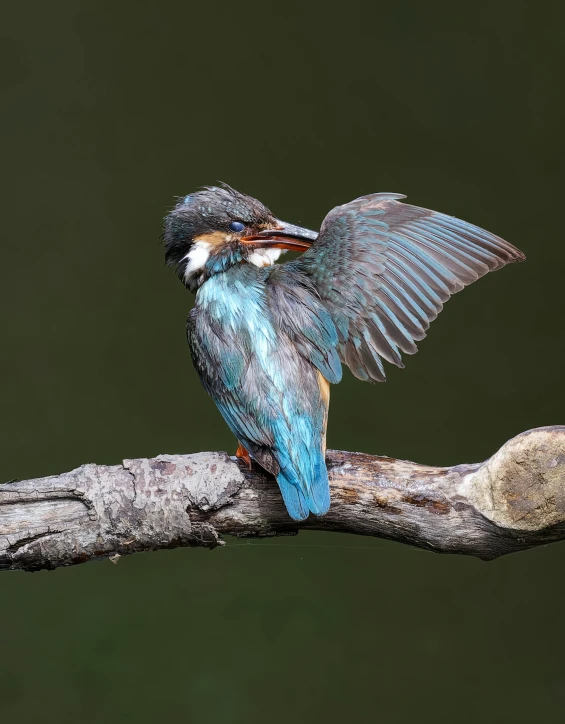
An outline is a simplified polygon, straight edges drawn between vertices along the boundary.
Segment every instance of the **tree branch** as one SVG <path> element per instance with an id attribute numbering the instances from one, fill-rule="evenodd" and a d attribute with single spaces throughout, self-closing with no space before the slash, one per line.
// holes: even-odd
<path id="1" fill-rule="evenodd" d="M 359 453 L 328 451 L 332 504 L 328 515 L 296 524 L 287 517 L 276 483 L 256 467 L 251 471 L 225 453 L 199 453 L 188 455 L 162 455 L 153 459 L 126 460 L 117 466 L 84 465 L 66 474 L 0 485 L 0 569 L 34 570 L 81 563 L 96 558 L 171 547 L 223 545 L 221 535 L 264 536 L 294 533 L 301 529 L 329 530 L 383 537 L 440 552 L 467 554 L 487 559 L 565 538 L 565 425 L 529 430 L 512 439 L 485 463 L 439 468 Z"/>

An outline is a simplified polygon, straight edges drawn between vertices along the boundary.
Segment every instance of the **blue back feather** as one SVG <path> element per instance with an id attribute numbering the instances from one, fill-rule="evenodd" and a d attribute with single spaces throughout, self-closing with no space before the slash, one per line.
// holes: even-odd
<path id="1" fill-rule="evenodd" d="M 310 512 L 321 515 L 327 512 L 330 503 L 328 477 L 324 458 L 325 432 L 327 408 L 319 388 L 319 372 L 331 383 L 341 379 L 341 364 L 337 351 L 338 335 L 331 317 L 306 284 L 291 284 L 292 279 L 277 278 L 277 268 L 266 270 L 244 265 L 213 275 L 199 290 L 196 305 L 189 319 L 188 332 L 194 362 L 205 387 L 214 400 L 232 432 L 258 462 L 275 474 L 289 515 L 296 520 L 304 520 Z"/>

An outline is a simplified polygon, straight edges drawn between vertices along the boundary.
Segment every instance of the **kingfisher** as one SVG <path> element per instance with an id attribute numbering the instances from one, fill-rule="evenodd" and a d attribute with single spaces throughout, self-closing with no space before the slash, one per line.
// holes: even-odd
<path id="1" fill-rule="evenodd" d="M 372 193 L 335 208 L 327 214 L 318 233 L 280 220 L 261 202 L 226 185 L 210 186 L 180 198 L 164 221 L 165 260 L 196 298 L 186 326 L 193 363 L 205 388 L 238 441 L 237 455 L 251 465 L 252 460 L 275 477 L 291 519 L 303 521 L 312 513 L 320 517 L 330 509 L 330 494 L 325 457 L 330 385 L 340 383 L 344 363 L 360 381 L 385 381 L 384 361 L 403 368 L 402 354 L 412 354 L 449 297 L 489 272 L 526 258 L 523 253 L 505 240 L 477 226 L 448 215 L 404 203 L 404 194 Z M 275 263 L 286 250 L 303 252 L 284 263 Z"/>

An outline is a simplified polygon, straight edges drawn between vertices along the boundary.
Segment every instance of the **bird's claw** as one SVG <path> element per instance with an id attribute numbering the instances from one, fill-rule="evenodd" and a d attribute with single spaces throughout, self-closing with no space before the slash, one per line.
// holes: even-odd
<path id="1" fill-rule="evenodd" d="M 252 466 L 252 462 L 248 452 L 246 448 L 240 443 L 235 454 L 236 457 L 244 461 L 251 471 Z"/>

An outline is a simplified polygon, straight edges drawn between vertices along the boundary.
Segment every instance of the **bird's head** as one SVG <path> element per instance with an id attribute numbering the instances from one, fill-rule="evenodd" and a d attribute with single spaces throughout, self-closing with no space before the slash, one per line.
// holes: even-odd
<path id="1" fill-rule="evenodd" d="M 248 263 L 263 266 L 272 265 L 284 250 L 306 250 L 317 237 L 317 233 L 279 220 L 260 202 L 227 186 L 206 188 L 182 198 L 166 217 L 164 229 L 165 256 L 167 265 L 173 266 L 182 282 L 193 291 L 209 278 L 235 264 Z"/>

